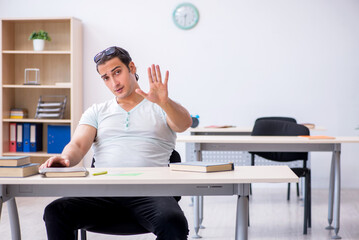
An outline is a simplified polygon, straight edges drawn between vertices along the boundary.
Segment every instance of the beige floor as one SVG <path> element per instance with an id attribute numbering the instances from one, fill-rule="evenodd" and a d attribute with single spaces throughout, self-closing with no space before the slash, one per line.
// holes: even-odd
<path id="1" fill-rule="evenodd" d="M 324 229 L 327 225 L 327 190 L 319 190 L 313 189 L 312 212 L 312 227 L 306 236 L 302 235 L 303 208 L 302 201 L 294 197 L 294 189 L 292 192 L 292 201 L 286 202 L 286 188 L 273 188 L 266 189 L 254 187 L 254 194 L 250 201 L 250 216 L 249 239 L 253 240 L 260 239 L 287 239 L 310 240 L 331 239 L 332 232 Z M 205 202 L 204 229 L 200 230 L 200 234 L 203 238 L 201 239 L 220 240 L 234 239 L 234 232 L 236 197 L 206 197 Z M 39 240 L 46 239 L 46 232 L 42 218 L 43 207 L 54 198 L 19 198 L 17 201 L 19 212 L 22 236 L 22 240 Z M 341 224 L 340 235 L 343 239 L 350 240 L 359 239 L 359 190 L 342 190 L 341 219 Z M 98 240 L 113 239 L 146 240 L 154 240 L 155 236 L 151 234 L 132 236 L 113 236 L 88 233 L 88 239 Z M 0 239 L 3 240 L 11 239 L 6 203 L 4 204 L 0 224 Z M 190 197 L 184 197 L 180 202 L 190 224 L 191 237 L 193 233 L 193 218 L 192 207 L 189 206 L 190 202 Z"/>

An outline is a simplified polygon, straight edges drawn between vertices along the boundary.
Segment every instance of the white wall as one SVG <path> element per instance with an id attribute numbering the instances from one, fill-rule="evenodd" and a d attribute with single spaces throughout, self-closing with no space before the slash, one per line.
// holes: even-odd
<path id="1" fill-rule="evenodd" d="M 0 17 L 40 17 L 73 16 L 82 20 L 84 31 L 84 109 L 94 103 L 106 100 L 112 97 L 111 93 L 107 90 L 96 72 L 92 57 L 99 51 L 111 45 L 122 46 L 130 52 L 137 66 L 142 88 L 148 89 L 146 69 L 152 63 L 160 64 L 163 70 L 170 70 L 170 97 L 187 107 L 191 114 L 199 114 L 202 126 L 214 124 L 230 124 L 240 126 L 251 126 L 257 117 L 273 115 L 290 116 L 294 117 L 300 122 L 311 122 L 327 128 L 326 135 L 358 135 L 359 117 L 359 1 L 305 0 L 190 0 L 199 8 L 200 20 L 196 28 L 186 31 L 176 28 L 171 19 L 173 10 L 182 0 L 134 0 L 130 1 L 112 0 L 74 0 L 51 1 L 41 0 L 0 0 Z M 359 146 L 352 144 L 342 146 L 342 186 L 349 188 L 359 188 Z M 313 187 L 327 187 L 330 162 L 330 153 L 314 153 L 312 155 Z"/>

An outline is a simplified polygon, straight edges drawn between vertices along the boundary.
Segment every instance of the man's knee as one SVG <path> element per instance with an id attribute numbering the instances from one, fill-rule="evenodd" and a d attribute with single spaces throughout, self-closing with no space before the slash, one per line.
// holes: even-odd
<path id="1" fill-rule="evenodd" d="M 57 215 L 58 209 L 56 205 L 55 205 L 53 201 L 52 203 L 48 204 L 45 208 L 44 210 L 43 219 L 45 222 L 51 219 L 52 217 Z"/>
<path id="2" fill-rule="evenodd" d="M 45 207 L 44 212 L 43 218 L 45 222 L 57 220 L 62 218 L 65 214 L 64 204 L 63 199 L 57 199 L 49 204 Z"/>
<path id="3" fill-rule="evenodd" d="M 158 237 L 158 239 L 176 239 L 180 240 L 187 239 L 188 233 L 189 233 L 187 220 L 182 211 L 178 212 L 172 212 L 164 214 L 159 223 L 160 227 L 160 231 Z"/>

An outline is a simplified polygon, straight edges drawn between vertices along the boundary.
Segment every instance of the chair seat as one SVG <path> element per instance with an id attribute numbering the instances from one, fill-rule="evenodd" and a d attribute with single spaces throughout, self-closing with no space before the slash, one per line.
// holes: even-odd
<path id="1" fill-rule="evenodd" d="M 310 169 L 308 168 L 291 168 L 291 169 L 299 178 L 301 177 L 305 177 L 310 171 Z"/>

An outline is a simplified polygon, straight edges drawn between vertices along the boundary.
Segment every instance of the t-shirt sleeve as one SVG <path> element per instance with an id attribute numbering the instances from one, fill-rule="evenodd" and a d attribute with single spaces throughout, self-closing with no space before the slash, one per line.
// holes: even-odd
<path id="1" fill-rule="evenodd" d="M 98 113 L 97 106 L 94 104 L 83 113 L 81 118 L 79 122 L 79 125 L 88 125 L 92 126 L 97 129 L 98 129 Z"/>

